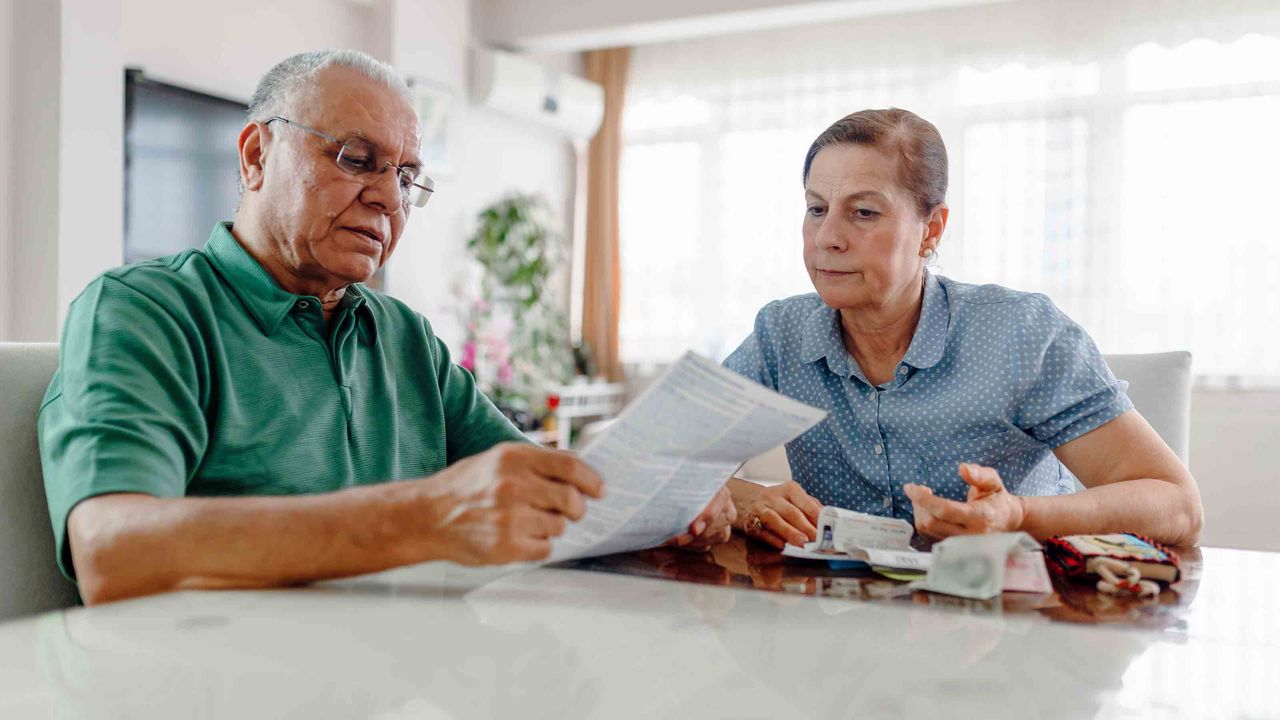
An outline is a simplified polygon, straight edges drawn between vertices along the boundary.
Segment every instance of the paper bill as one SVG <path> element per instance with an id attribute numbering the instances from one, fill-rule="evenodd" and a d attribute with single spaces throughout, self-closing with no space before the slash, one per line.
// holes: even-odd
<path id="1" fill-rule="evenodd" d="M 825 412 L 783 396 L 695 354 L 687 353 L 622 412 L 616 421 L 579 454 L 606 482 L 606 498 L 588 503 L 586 515 L 553 543 L 552 562 L 652 547 L 682 533 L 736 469 L 748 459 L 791 440 L 823 419 Z"/>
<path id="2" fill-rule="evenodd" d="M 952 536 L 937 543 L 932 547 L 933 561 L 925 578 L 912 586 L 924 590 L 972 599 L 988 599 L 999 595 L 1004 588 L 1006 567 L 1011 553 L 1037 550 L 1041 547 L 1031 536 L 1023 532 Z"/>

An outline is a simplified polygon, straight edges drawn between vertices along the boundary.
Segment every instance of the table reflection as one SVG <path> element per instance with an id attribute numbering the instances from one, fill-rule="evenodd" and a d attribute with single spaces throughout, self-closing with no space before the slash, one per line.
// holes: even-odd
<path id="1" fill-rule="evenodd" d="M 989 600 L 974 600 L 908 589 L 906 582 L 889 579 L 868 569 L 835 569 L 823 562 L 787 558 L 775 549 L 736 534 L 731 540 L 702 553 L 667 547 L 566 562 L 555 567 L 665 579 L 701 584 L 738 587 L 851 601 L 884 602 L 934 607 L 955 612 L 992 615 L 1033 613 L 1054 621 L 1092 624 L 1111 623 L 1156 630 L 1180 627 L 1198 588 L 1202 559 L 1199 548 L 1179 548 L 1183 563 L 1184 580 L 1165 588 L 1154 598 L 1118 597 L 1098 593 L 1091 582 L 1053 577 L 1054 592 L 1045 594 L 1008 592 Z"/>

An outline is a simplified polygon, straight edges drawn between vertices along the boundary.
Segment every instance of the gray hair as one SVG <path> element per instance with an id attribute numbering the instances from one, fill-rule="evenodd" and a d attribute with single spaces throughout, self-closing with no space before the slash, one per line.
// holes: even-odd
<path id="1" fill-rule="evenodd" d="M 412 95 L 406 82 L 393 67 L 361 51 L 345 49 L 323 49 L 298 54 L 285 59 L 274 66 L 262 77 L 248 106 L 247 119 L 252 122 L 260 122 L 289 111 L 288 107 L 300 90 L 314 86 L 316 74 L 329 67 L 338 66 L 350 68 L 400 94 L 413 106 Z"/>

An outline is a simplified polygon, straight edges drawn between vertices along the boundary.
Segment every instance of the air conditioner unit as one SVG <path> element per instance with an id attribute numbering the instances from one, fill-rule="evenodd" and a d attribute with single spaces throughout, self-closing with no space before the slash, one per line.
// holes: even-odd
<path id="1" fill-rule="evenodd" d="M 603 118 L 605 92 L 599 84 L 542 66 L 517 54 L 485 48 L 472 48 L 471 89 L 472 100 L 478 105 L 558 130 L 573 139 L 589 139 L 595 135 Z"/>

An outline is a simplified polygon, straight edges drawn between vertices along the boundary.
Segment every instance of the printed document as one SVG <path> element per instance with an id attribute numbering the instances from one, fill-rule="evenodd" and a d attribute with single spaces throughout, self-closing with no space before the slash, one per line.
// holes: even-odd
<path id="1" fill-rule="evenodd" d="M 822 420 L 826 412 L 785 397 L 691 352 L 684 356 L 630 404 L 610 426 L 580 453 L 581 457 L 605 479 L 606 498 L 588 502 L 586 515 L 553 542 L 552 562 L 649 548 L 684 532 L 733 472 L 749 459 L 790 440 Z"/>

